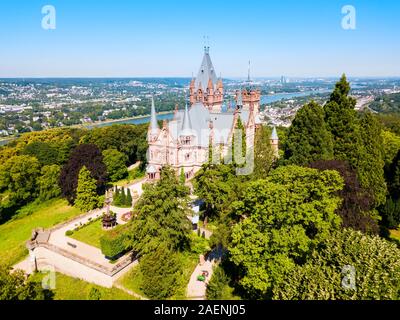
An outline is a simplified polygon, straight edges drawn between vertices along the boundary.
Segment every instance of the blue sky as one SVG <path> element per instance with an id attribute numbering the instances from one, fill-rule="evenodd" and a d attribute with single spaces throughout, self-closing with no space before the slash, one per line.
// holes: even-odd
<path id="1" fill-rule="evenodd" d="M 248 60 L 251 60 L 253 77 L 271 77 L 284 75 L 290 77 L 337 76 L 344 72 L 351 76 L 400 76 L 400 1 L 394 0 L 284 0 L 266 1 L 176 0 L 162 1 L 110 0 L 0 0 L 0 77 L 125 77 L 148 76 L 188 76 L 197 72 L 203 53 L 203 35 L 209 36 L 210 52 L 216 71 L 224 77 L 235 77 L 246 76 Z M 44 30 L 41 26 L 42 15 L 41 10 L 44 5 L 53 5 L 56 9 L 56 30 Z M 342 15 L 341 8 L 345 5 L 353 5 L 356 10 L 356 30 L 344 30 L 341 26 Z"/>

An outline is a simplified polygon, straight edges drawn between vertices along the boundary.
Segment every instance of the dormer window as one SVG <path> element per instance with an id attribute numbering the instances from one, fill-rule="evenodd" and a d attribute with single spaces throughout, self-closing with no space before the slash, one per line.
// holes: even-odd
<path id="1" fill-rule="evenodd" d="M 189 136 L 186 136 L 182 137 L 181 141 L 183 145 L 190 145 L 191 143 L 191 137 Z"/>

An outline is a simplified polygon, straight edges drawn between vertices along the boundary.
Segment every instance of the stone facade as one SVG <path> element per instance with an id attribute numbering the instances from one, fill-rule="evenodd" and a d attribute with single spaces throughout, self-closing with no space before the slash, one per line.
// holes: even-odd
<path id="1" fill-rule="evenodd" d="M 169 122 L 165 121 L 160 129 L 156 117 L 156 109 L 152 98 L 151 119 L 148 134 L 148 140 L 149 146 L 147 158 L 148 159 L 147 176 L 149 180 L 159 179 L 162 166 L 169 165 L 176 169 L 178 174 L 184 172 L 186 179 L 190 179 L 209 159 L 210 144 L 220 149 L 222 156 L 226 155 L 232 142 L 233 133 L 239 118 L 245 128 L 247 148 L 253 147 L 256 128 L 261 125 L 259 115 L 261 94 L 259 90 L 251 88 L 236 90 L 236 107 L 232 108 L 224 103 L 224 88 L 222 78 L 218 79 L 209 54 L 209 48 L 206 47 L 201 65 L 197 77 L 192 79 L 190 86 L 189 106 L 185 106 L 184 110 L 176 109 L 174 119 Z"/>

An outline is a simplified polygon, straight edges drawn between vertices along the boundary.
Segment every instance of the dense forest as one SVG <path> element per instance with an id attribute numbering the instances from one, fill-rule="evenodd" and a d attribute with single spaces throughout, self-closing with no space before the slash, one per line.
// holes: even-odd
<path id="1" fill-rule="evenodd" d="M 278 159 L 270 143 L 271 128 L 263 126 L 256 131 L 254 149 L 254 170 L 248 175 L 237 175 L 242 166 L 220 155 L 220 165 L 210 161 L 204 165 L 192 181 L 187 181 L 166 165 L 162 170 L 159 182 L 144 185 L 143 193 L 134 206 L 134 219 L 103 240 L 112 256 L 128 248 L 134 250 L 140 258 L 140 289 L 148 298 L 161 299 L 175 297 L 185 278 L 184 261 L 193 258 L 197 264 L 198 254 L 217 249 L 224 253 L 207 287 L 207 299 L 400 299 L 400 240 L 393 235 L 400 225 L 400 116 L 397 112 L 383 115 L 355 111 L 356 100 L 350 96 L 350 85 L 344 75 L 337 84 L 325 106 L 311 100 L 301 108 L 289 128 L 278 128 L 280 147 Z M 112 183 L 127 176 L 126 166 L 139 161 L 145 164 L 147 147 L 146 138 L 147 126 L 118 125 L 90 130 L 72 129 L 56 129 L 25 134 L 0 150 L 0 218 L 3 223 L 11 218 L 17 209 L 29 203 L 62 197 L 83 212 L 103 205 L 105 189 Z M 190 185 L 202 203 L 200 213 L 204 226 L 213 230 L 210 240 L 193 233 L 187 216 L 190 212 Z M 27 282 L 13 297 L 41 299 L 44 295 L 35 284 Z M 7 275 L 7 268 L 1 268 L 0 278 L 15 277 L 6 283 L 21 281 L 21 274 Z M 237 128 L 243 130 L 243 124 L 238 120 Z M 238 146 L 233 138 L 232 151 Z"/>

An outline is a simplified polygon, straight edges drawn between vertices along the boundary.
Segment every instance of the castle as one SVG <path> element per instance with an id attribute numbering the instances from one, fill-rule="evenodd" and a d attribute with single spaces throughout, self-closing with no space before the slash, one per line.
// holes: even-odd
<path id="1" fill-rule="evenodd" d="M 159 178 L 162 165 L 169 165 L 176 169 L 179 174 L 183 171 L 186 179 L 191 179 L 204 163 L 208 162 L 210 145 L 218 147 L 222 156 L 227 154 L 233 138 L 233 132 L 240 118 L 244 128 L 247 148 L 254 146 L 255 130 L 262 124 L 259 117 L 261 92 L 258 90 L 250 87 L 250 76 L 248 80 L 249 87 L 241 90 L 237 90 L 235 95 L 236 107 L 232 108 L 224 103 L 224 86 L 221 78 L 218 79 L 209 54 L 209 47 L 205 47 L 203 59 L 197 77 L 192 79 L 190 83 L 190 106 L 186 105 L 183 111 L 176 109 L 173 120 L 163 122 L 162 128 L 158 126 L 154 101 L 152 97 L 150 125 L 148 131 L 148 158 L 147 174 L 148 180 L 155 180 Z M 271 143 L 276 152 L 278 147 L 278 138 L 275 128 L 271 137 Z"/>

